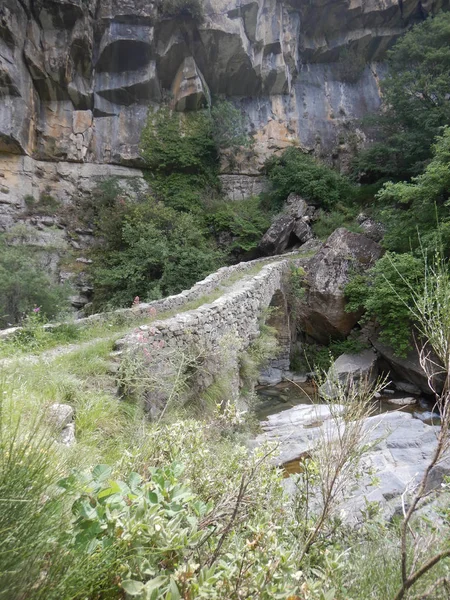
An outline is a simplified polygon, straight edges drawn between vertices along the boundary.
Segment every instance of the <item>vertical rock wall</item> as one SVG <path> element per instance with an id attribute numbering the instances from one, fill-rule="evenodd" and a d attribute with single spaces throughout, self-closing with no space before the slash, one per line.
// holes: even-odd
<path id="1" fill-rule="evenodd" d="M 139 166 L 139 137 L 149 106 L 157 106 L 166 92 L 171 91 L 175 108 L 182 110 L 196 108 L 208 99 L 208 94 L 226 96 L 238 102 L 248 114 L 257 142 L 259 154 L 263 156 L 298 141 L 309 149 L 320 145 L 326 153 L 341 145 L 347 124 L 379 106 L 379 80 L 384 52 L 409 25 L 448 5 L 448 0 L 245 0 L 204 0 L 205 19 L 200 24 L 186 18 L 164 18 L 154 2 L 142 0 L 3 0 L 0 15 L 0 152 L 28 155 L 42 160 L 106 163 Z M 257 170 L 258 160 L 251 167 Z"/>

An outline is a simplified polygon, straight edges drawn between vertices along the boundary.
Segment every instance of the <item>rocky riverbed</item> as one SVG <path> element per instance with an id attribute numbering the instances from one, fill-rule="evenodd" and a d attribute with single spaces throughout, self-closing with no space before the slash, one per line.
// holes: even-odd
<path id="1" fill-rule="evenodd" d="M 400 394 L 385 395 L 374 407 L 376 414 L 366 419 L 363 427 L 364 441 L 369 447 L 362 460 L 363 475 L 352 489 L 348 489 L 341 506 L 343 518 L 356 522 L 370 503 L 376 502 L 388 519 L 402 508 L 402 495 L 407 489 L 411 490 L 421 479 L 436 447 L 438 415 L 434 414 L 433 425 L 425 417 L 432 412 L 423 399 L 403 396 L 410 402 L 400 406 Z M 342 417 L 344 406 L 314 403 L 312 387 L 283 384 L 274 388 L 263 388 L 259 389 L 260 403 L 257 409 L 261 422 L 261 433 L 250 443 L 254 448 L 268 441 L 279 443 L 275 464 L 284 467 L 288 476 L 301 470 L 301 462 L 321 441 L 334 442 L 345 425 Z M 444 476 L 450 475 L 450 457 L 432 469 L 428 484 L 429 490 L 440 489 Z M 287 491 L 294 492 L 295 486 L 293 479 L 286 479 Z"/>

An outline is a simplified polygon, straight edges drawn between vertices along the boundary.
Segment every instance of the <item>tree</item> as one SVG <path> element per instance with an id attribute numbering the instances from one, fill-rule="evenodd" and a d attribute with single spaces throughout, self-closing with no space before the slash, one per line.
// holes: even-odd
<path id="1" fill-rule="evenodd" d="M 179 293 L 218 268 L 222 257 L 221 253 L 217 251 L 193 215 L 179 212 L 151 198 L 145 198 L 138 202 L 125 200 L 119 196 L 116 201 L 121 211 L 109 207 L 99 221 L 98 232 L 102 240 L 95 253 L 94 282 L 96 307 L 115 306 L 129 306 L 136 295 L 147 301 L 166 295 Z"/>
<path id="2" fill-rule="evenodd" d="M 48 274 L 44 272 L 31 248 L 20 245 L 8 245 L 2 236 L 0 242 L 0 328 L 19 323 L 34 307 L 40 307 L 40 314 L 44 317 L 49 319 L 56 316 L 69 307 L 68 299 L 69 289 L 53 282 Z"/>
<path id="3" fill-rule="evenodd" d="M 308 202 L 328 209 L 341 201 L 348 203 L 354 195 L 355 191 L 349 180 L 296 147 L 287 149 L 280 157 L 274 157 L 267 162 L 266 169 L 269 179 L 272 185 L 271 202 L 275 208 L 280 208 L 291 192 L 301 195 Z"/>
<path id="4" fill-rule="evenodd" d="M 414 27 L 399 40 L 388 54 L 388 74 L 382 85 L 385 113 L 371 119 L 376 128 L 380 140 L 363 153 L 355 160 L 354 169 L 361 180 L 370 181 L 389 178 L 398 180 L 417 175 L 421 172 L 431 156 L 431 146 L 441 127 L 450 123 L 450 103 L 449 99 L 450 79 L 450 13 L 439 13 Z"/>
<path id="5" fill-rule="evenodd" d="M 411 182 L 389 182 L 385 184 L 376 197 L 384 207 L 382 216 L 387 228 L 384 240 L 384 245 L 391 250 L 403 252 L 419 246 L 419 238 L 423 246 L 433 251 L 440 245 L 447 255 L 450 250 L 450 220 L 448 216 L 448 206 L 450 195 L 450 128 L 445 127 L 442 136 L 438 137 L 432 148 L 433 157 L 423 173 L 413 178 Z"/>
<path id="6" fill-rule="evenodd" d="M 418 292 L 423 289 L 424 267 L 423 260 L 407 253 L 403 254 L 387 253 L 368 271 L 362 275 L 357 275 L 346 285 L 345 292 L 348 302 L 345 309 L 350 312 L 357 311 L 363 308 L 366 312 L 366 318 L 375 318 L 382 328 L 380 339 L 391 346 L 398 356 L 405 355 L 411 348 L 412 314 L 409 306 L 412 301 L 412 289 Z"/>

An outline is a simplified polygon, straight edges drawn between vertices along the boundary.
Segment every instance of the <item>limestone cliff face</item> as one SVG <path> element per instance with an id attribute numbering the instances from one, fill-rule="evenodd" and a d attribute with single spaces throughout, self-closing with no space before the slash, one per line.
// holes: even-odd
<path id="1" fill-rule="evenodd" d="M 139 140 L 149 107 L 158 105 L 169 91 L 176 110 L 193 110 L 209 102 L 210 95 L 224 95 L 239 104 L 248 115 L 256 143 L 256 155 L 241 162 L 237 173 L 224 173 L 224 184 L 231 197 L 259 191 L 255 177 L 265 157 L 295 142 L 340 161 L 365 136 L 354 123 L 365 114 L 380 107 L 379 77 L 383 74 L 383 54 L 403 30 L 429 13 L 448 7 L 449 0 L 205 0 L 205 19 L 200 25 L 188 20 L 162 18 L 152 0 L 2 0 L 0 8 L 0 206 L 16 211 L 26 194 L 38 195 L 46 185 L 60 195 L 67 170 L 75 181 L 80 165 L 47 166 L 47 162 L 97 164 L 93 172 L 101 176 L 110 172 L 100 165 L 139 167 Z"/>

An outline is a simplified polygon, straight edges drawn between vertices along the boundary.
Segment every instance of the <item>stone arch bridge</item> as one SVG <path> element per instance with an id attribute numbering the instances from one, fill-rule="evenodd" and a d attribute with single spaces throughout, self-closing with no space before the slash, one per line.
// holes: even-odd
<path id="1" fill-rule="evenodd" d="M 173 378 L 173 371 L 178 368 L 171 359 L 179 353 L 189 354 L 195 347 L 202 367 L 197 369 L 195 381 L 190 381 L 191 393 L 200 394 L 226 374 L 231 394 L 236 396 L 239 389 L 239 356 L 260 334 L 260 323 L 264 321 L 275 328 L 279 346 L 277 356 L 273 356 L 273 366 L 287 370 L 289 366 L 291 345 L 295 336 L 295 327 L 292 327 L 288 307 L 288 276 L 292 267 L 306 264 L 307 257 L 294 254 L 268 260 L 262 259 L 221 269 L 186 292 L 159 302 L 178 303 L 180 295 L 197 296 L 198 307 L 189 309 L 193 299 L 179 306 L 177 314 L 136 328 L 116 344 L 117 356 L 123 363 L 131 357 L 141 370 L 141 377 L 151 382 L 168 376 Z M 160 411 L 169 393 L 149 384 L 147 398 L 150 410 Z M 152 311 L 157 303 L 139 304 L 139 312 Z M 171 362 L 172 370 L 162 365 L 166 357 Z M 203 289 L 211 290 L 209 297 L 200 295 Z M 166 387 L 159 381 L 159 388 Z"/>

